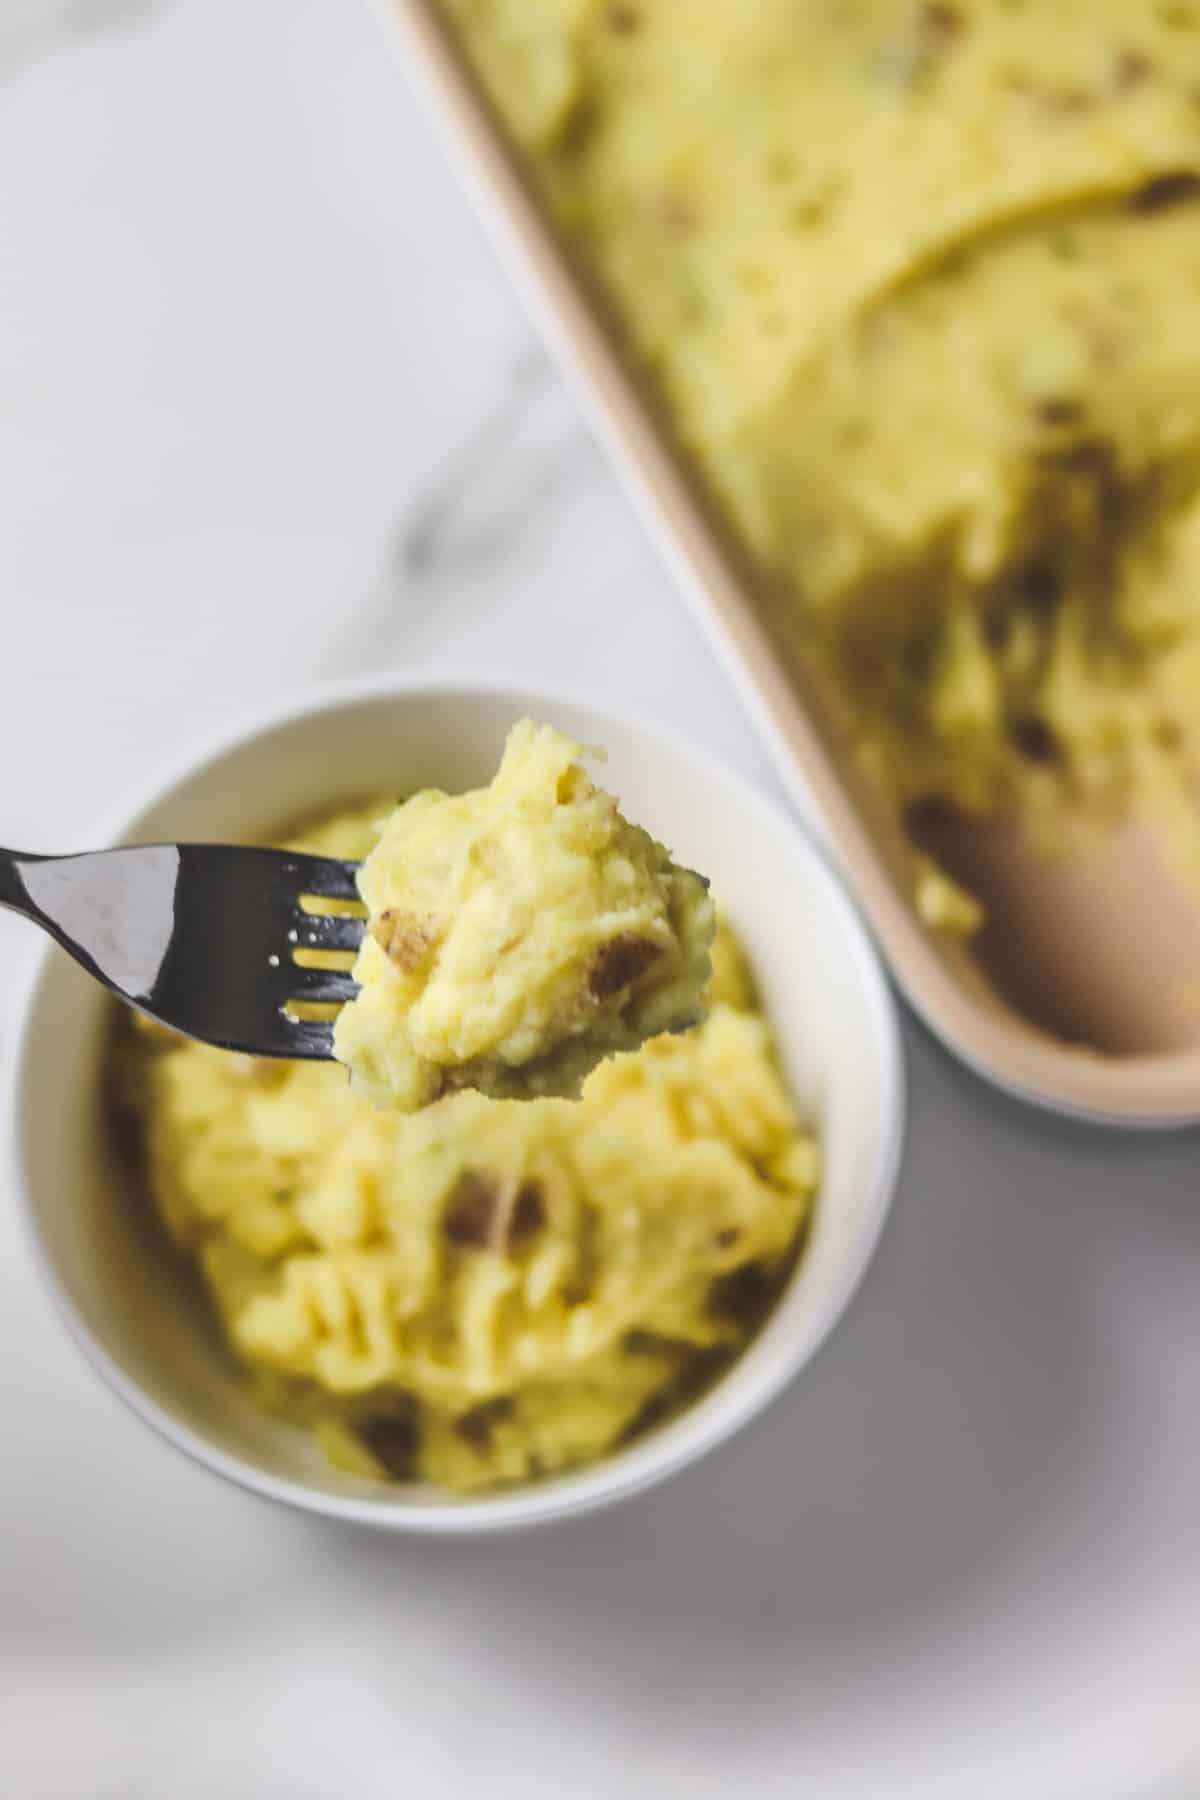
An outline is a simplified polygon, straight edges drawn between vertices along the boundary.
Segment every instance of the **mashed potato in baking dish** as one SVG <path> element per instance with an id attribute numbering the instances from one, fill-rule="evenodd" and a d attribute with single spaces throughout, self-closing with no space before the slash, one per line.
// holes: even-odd
<path id="1" fill-rule="evenodd" d="M 578 763 L 583 749 L 554 728 L 523 720 L 509 734 L 500 768 L 490 786 L 455 796 L 431 790 L 413 796 L 390 813 L 360 871 L 359 887 L 368 909 L 368 934 L 353 971 L 362 991 L 338 1016 L 333 1047 L 361 1091 L 378 1102 L 412 1110 L 456 1089 L 472 1088 L 495 1097 L 578 1096 L 584 1078 L 602 1058 L 667 1030 L 685 1030 L 702 1018 L 715 916 L 704 879 L 675 865 L 663 847 L 621 815 L 615 800 L 592 783 Z"/>
<path id="2" fill-rule="evenodd" d="M 783 1088 L 767 1027 L 732 935 L 724 925 L 716 939 L 706 1021 L 601 1064 L 578 1099 L 497 1100 L 463 1091 L 412 1114 L 373 1106 L 330 1064 L 259 1061 L 177 1038 L 122 1015 L 119 1063 L 123 1101 L 137 1115 L 152 1202 L 177 1248 L 196 1268 L 263 1403 L 316 1432 L 334 1462 L 372 1475 L 425 1478 L 458 1491 L 523 1480 L 599 1457 L 692 1397 L 748 1342 L 797 1256 L 818 1182 L 818 1149 Z M 325 822 L 298 838 L 295 848 L 358 858 L 374 841 L 379 804 Z"/>
<path id="3" fill-rule="evenodd" d="M 900 810 L 931 802 L 979 816 L 1006 812 L 1051 825 L 1068 809 L 1104 816 L 1134 809 L 1159 822 L 1180 869 L 1200 886 L 1200 834 L 1195 803 L 1200 664 L 1200 6 L 1170 0 L 854 0 L 801 5 L 791 0 L 444 0 L 444 7 L 564 236 L 599 283 L 680 444 L 749 553 L 778 639 L 809 675 L 866 773 Z M 967 932 L 981 915 L 934 868 L 914 864 L 929 920 Z"/>

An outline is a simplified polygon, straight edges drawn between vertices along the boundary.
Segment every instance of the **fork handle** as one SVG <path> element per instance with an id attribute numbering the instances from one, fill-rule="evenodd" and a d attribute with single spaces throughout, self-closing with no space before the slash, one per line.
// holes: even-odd
<path id="1" fill-rule="evenodd" d="M 48 860 L 42 856 L 0 848 L 0 905 L 15 911 L 40 924 L 44 922 L 44 916 L 34 903 L 27 891 L 20 872 L 22 865 Z"/>

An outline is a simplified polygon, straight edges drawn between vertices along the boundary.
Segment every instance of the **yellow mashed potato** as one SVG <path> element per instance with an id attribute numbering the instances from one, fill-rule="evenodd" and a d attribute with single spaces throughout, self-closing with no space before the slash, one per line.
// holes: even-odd
<path id="1" fill-rule="evenodd" d="M 568 242 L 599 281 L 679 440 L 758 569 L 760 598 L 786 651 L 806 671 L 866 772 L 899 810 L 934 803 L 976 816 L 1012 811 L 1051 829 L 1067 807 L 1106 815 L 1136 809 L 1159 822 L 1182 871 L 1200 884 L 1200 833 L 1194 801 L 1200 650 L 1200 5 L 1160 0 L 858 0 L 817 5 L 781 0 L 444 0 L 445 9 Z M 968 898 L 918 858 L 912 873 L 928 922 L 966 933 L 980 917 Z"/>
<path id="2" fill-rule="evenodd" d="M 523 1480 L 599 1457 L 690 1398 L 747 1342 L 793 1263 L 817 1189 L 818 1148 L 789 1101 L 741 956 L 725 926 L 716 940 L 707 1020 L 685 1035 L 660 1037 L 595 1069 L 578 1100 L 497 1101 L 464 1091 L 413 1114 L 375 1108 L 330 1064 L 259 1062 L 121 1020 L 120 1089 L 138 1118 L 152 1200 L 175 1246 L 197 1269 L 262 1402 L 316 1432 L 332 1461 L 370 1475 L 425 1478 L 458 1491 Z M 296 840 L 296 848 L 357 858 L 370 849 L 380 805 L 330 820 Z"/>
<path id="3" fill-rule="evenodd" d="M 702 1019 L 715 917 L 704 879 L 673 864 L 665 848 L 621 816 L 614 799 L 594 785 L 579 766 L 582 748 L 551 727 L 523 720 L 510 733 L 499 770 L 489 787 L 453 796 L 429 789 L 392 811 L 358 876 L 368 915 L 368 933 L 353 971 L 362 991 L 337 1017 L 334 1054 L 349 1066 L 356 1088 L 376 1101 L 411 1111 L 455 1089 L 472 1088 L 495 1097 L 578 1096 L 584 1078 L 601 1059 L 668 1030 L 684 1030 Z"/>

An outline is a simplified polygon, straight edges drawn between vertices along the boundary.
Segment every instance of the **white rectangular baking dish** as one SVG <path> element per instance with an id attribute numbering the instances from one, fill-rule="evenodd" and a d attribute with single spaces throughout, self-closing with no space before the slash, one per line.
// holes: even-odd
<path id="1" fill-rule="evenodd" d="M 855 893 L 907 998 L 939 1037 L 982 1076 L 1018 1097 L 1079 1117 L 1112 1124 L 1165 1125 L 1200 1121 L 1200 910 L 1170 881 L 1147 835 L 1130 826 L 1060 860 L 1030 854 L 1015 831 L 1001 827 L 974 828 L 939 847 L 947 863 L 987 900 L 989 923 L 973 950 L 935 937 L 918 921 L 908 896 L 909 873 L 901 827 L 864 788 L 771 639 L 749 586 L 693 492 L 548 223 L 534 201 L 432 0 L 382 0 L 385 20 L 433 113 L 496 246 L 575 388 L 671 571 L 764 736 L 793 798 L 819 829 Z"/>

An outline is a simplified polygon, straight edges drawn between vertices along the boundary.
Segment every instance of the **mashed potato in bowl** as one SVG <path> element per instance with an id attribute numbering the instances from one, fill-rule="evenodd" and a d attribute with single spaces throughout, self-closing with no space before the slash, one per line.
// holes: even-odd
<path id="1" fill-rule="evenodd" d="M 708 1017 L 698 1028 L 604 1062 L 586 1082 L 581 1099 L 496 1100 L 463 1091 L 413 1114 L 373 1107 L 334 1065 L 265 1063 L 121 1022 L 121 1098 L 137 1119 L 147 1180 L 161 1221 L 210 1294 L 231 1347 L 264 1404 L 316 1432 L 334 1462 L 378 1477 L 421 1477 L 453 1490 L 487 1489 L 592 1461 L 687 1402 L 748 1342 L 796 1260 L 818 1186 L 818 1149 L 786 1094 L 749 976 L 727 926 L 715 942 Z M 360 858 L 369 850 L 387 803 L 377 802 L 317 824 L 294 841 L 303 850 Z"/>
<path id="2" fill-rule="evenodd" d="M 433 789 L 412 796 L 385 818 L 358 877 L 368 912 L 367 936 L 353 970 L 362 992 L 338 1015 L 333 1053 L 349 1066 L 357 1088 L 377 1102 L 412 1110 L 457 1089 L 470 1088 L 495 1097 L 578 1096 L 584 1078 L 604 1057 L 668 1030 L 685 1030 L 702 1019 L 715 917 L 704 878 L 675 865 L 662 845 L 622 816 L 614 799 L 593 784 L 579 764 L 584 750 L 557 730 L 525 719 L 511 729 L 499 770 L 489 786 L 454 796 Z"/>
<path id="3" fill-rule="evenodd" d="M 1051 837 L 1068 814 L 1102 817 L 1134 811 L 1158 824 L 1178 868 L 1200 888 L 1200 745 L 1200 350 L 1194 326 L 1200 277 L 1200 11 L 1194 5 L 1095 0 L 858 0 L 854 5 L 793 5 L 781 0 L 536 0 L 443 0 L 443 7 L 564 238 L 601 290 L 681 449 L 752 560 L 760 603 L 867 775 L 899 813 L 934 805 L 981 818 L 1014 813 Z M 982 915 L 939 871 L 917 857 L 913 880 L 922 914 L 941 928 L 969 933 Z"/>

